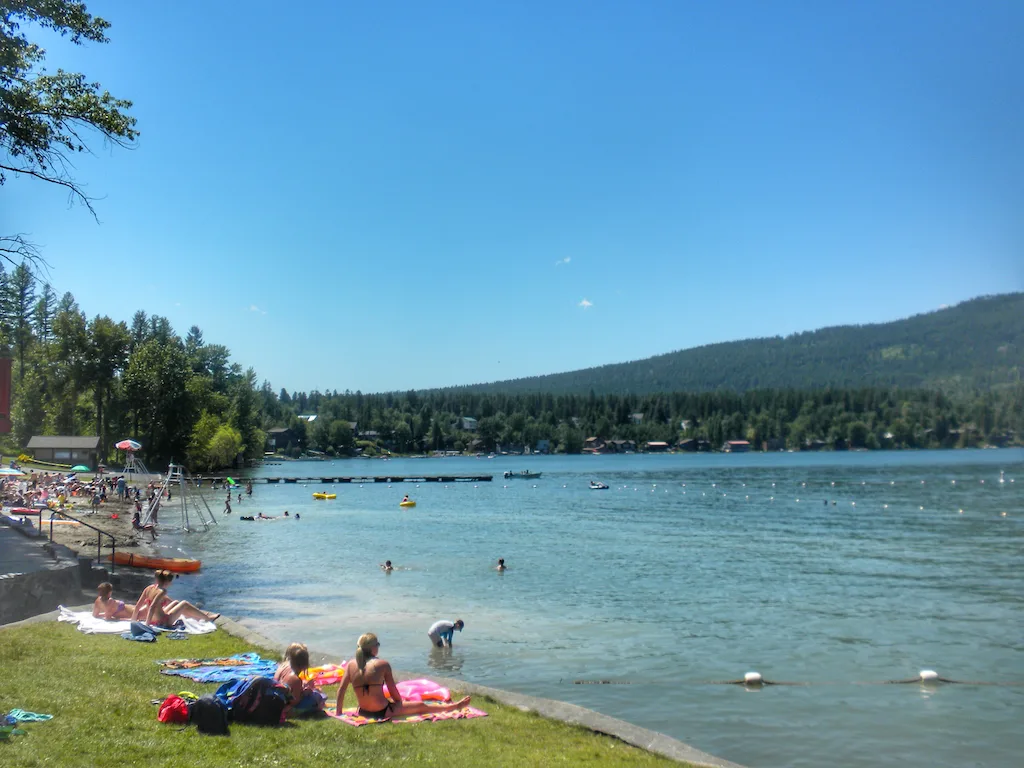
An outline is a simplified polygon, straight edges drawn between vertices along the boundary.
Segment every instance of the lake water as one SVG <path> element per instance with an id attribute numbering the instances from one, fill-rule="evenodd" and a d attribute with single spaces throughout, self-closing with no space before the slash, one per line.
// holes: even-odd
<path id="1" fill-rule="evenodd" d="M 1024 743 L 1024 685 L 861 685 L 916 676 L 924 668 L 964 681 L 1024 681 L 1024 450 L 994 451 L 564 457 L 318 462 L 290 462 L 254 472 L 270 476 L 494 474 L 493 483 L 334 485 L 335 501 L 313 501 L 320 484 L 255 485 L 255 492 L 209 532 L 185 536 L 179 546 L 204 562 L 201 574 L 177 587 L 228 615 L 240 616 L 269 636 L 350 657 L 359 634 L 372 630 L 381 638 L 383 655 L 400 669 L 424 670 L 530 694 L 570 701 L 674 736 L 701 749 L 750 766 L 1017 766 Z M 432 650 L 425 632 L 434 619 L 459 617 L 468 625 L 450 653 Z M 771 680 L 811 683 L 754 690 L 707 681 L 737 679 L 753 669 Z M 286 508 L 301 521 L 239 522 L 239 514 L 281 514 Z M 502 480 L 503 469 L 543 471 L 539 481 Z M 406 491 L 419 503 L 412 511 L 397 506 Z M 605 481 L 611 490 L 589 491 L 591 477 Z M 218 515 L 224 493 L 206 491 Z M 398 568 L 387 576 L 377 566 L 387 558 Z M 611 680 L 617 685 L 573 684 L 577 680 Z M 492 570 L 499 556 L 510 566 L 504 574 Z"/>

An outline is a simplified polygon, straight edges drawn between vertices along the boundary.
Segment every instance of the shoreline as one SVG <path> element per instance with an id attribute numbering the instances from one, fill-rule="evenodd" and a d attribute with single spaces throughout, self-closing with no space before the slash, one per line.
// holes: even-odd
<path id="1" fill-rule="evenodd" d="M 744 768 L 744 766 L 704 752 L 670 736 L 623 721 L 580 706 L 552 699 L 535 697 L 480 685 L 460 679 L 445 678 L 429 673 L 401 670 L 394 670 L 397 681 L 427 677 L 445 687 L 476 696 L 484 696 L 524 712 L 531 712 L 548 719 L 583 728 L 595 733 L 608 736 L 643 750 L 675 761 L 705 768 Z M 276 642 L 244 626 L 236 619 L 222 617 L 216 621 L 218 629 L 251 645 L 283 653 L 288 644 Z M 57 611 L 49 611 L 32 617 L 0 626 L 0 632 L 32 624 L 56 621 Z M 338 655 L 329 655 L 310 649 L 310 664 L 338 663 Z M 91 604 L 69 607 L 75 611 L 90 610 Z"/>

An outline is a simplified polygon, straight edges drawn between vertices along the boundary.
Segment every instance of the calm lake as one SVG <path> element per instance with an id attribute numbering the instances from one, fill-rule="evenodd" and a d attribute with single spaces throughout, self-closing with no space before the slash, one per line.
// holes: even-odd
<path id="1" fill-rule="evenodd" d="M 515 691 L 573 702 L 671 735 L 712 753 L 750 766 L 1017 766 L 1024 746 L 1024 686 L 863 684 L 915 677 L 922 668 L 962 681 L 1024 682 L 1024 449 L 982 451 L 572 457 L 522 457 L 292 462 L 261 468 L 253 476 L 494 474 L 490 483 L 364 485 L 258 484 L 231 517 L 221 516 L 223 492 L 205 491 L 222 524 L 205 533 L 186 535 L 175 546 L 204 561 L 202 572 L 174 589 L 284 642 L 296 640 L 349 659 L 359 634 L 372 630 L 381 638 L 382 652 L 397 668 L 429 671 Z M 466 620 L 451 652 L 432 651 L 425 630 L 438 618 Z M 753 669 L 772 680 L 811 684 L 750 689 L 708 682 L 738 679 Z M 286 508 L 301 521 L 241 522 L 239 515 L 281 515 Z M 542 471 L 540 480 L 503 480 L 505 469 Z M 334 501 L 313 501 L 312 492 L 337 492 Z M 416 509 L 398 508 L 404 492 L 416 499 Z M 387 558 L 398 568 L 388 576 L 377 568 Z M 588 480 L 603 480 L 611 489 L 592 492 Z M 610 680 L 622 685 L 573 684 L 578 680 Z M 507 559 L 508 572 L 493 571 L 498 556 Z"/>

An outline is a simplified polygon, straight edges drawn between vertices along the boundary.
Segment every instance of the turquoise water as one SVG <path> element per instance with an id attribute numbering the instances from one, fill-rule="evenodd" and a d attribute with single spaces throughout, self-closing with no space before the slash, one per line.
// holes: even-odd
<path id="1" fill-rule="evenodd" d="M 281 642 L 295 639 L 348 658 L 361 632 L 378 633 L 385 657 L 399 668 L 430 670 L 488 685 L 576 703 L 674 736 L 711 753 L 751 766 L 1018 766 L 1024 686 L 864 685 L 858 683 L 914 677 L 924 668 L 958 680 L 1024 681 L 1024 450 L 997 451 L 502 458 L 284 463 L 254 473 L 275 476 L 382 474 L 494 474 L 492 483 L 333 485 L 336 501 L 312 501 L 319 484 L 262 485 L 214 530 L 185 537 L 181 547 L 205 562 L 201 574 L 182 585 L 208 606 L 240 617 Z M 451 653 L 433 651 L 424 633 L 434 619 L 458 617 L 468 624 Z M 772 680 L 813 683 L 751 690 L 706 681 L 736 679 L 752 669 Z M 279 514 L 301 512 L 301 521 L 241 522 L 238 514 Z M 538 481 L 502 480 L 503 469 L 543 471 Z M 419 503 L 415 510 L 400 510 L 398 503 L 406 491 Z M 387 576 L 376 567 L 387 558 L 399 569 Z M 590 478 L 604 480 L 611 490 L 589 491 Z M 612 680 L 622 685 L 572 684 L 577 680 Z M 223 508 L 222 492 L 208 492 L 216 510 Z M 504 574 L 492 570 L 498 556 L 510 565 Z"/>

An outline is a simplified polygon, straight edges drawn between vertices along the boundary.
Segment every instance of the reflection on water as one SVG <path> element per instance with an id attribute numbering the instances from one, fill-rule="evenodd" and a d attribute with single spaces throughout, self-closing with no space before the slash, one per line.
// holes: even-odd
<path id="1" fill-rule="evenodd" d="M 464 661 L 463 655 L 456 652 L 453 647 L 432 647 L 426 659 L 428 667 L 432 669 L 436 669 L 444 675 L 450 675 L 459 673 L 463 667 Z"/>
<path id="2" fill-rule="evenodd" d="M 266 468 L 267 474 L 337 475 L 384 471 L 395 474 L 494 473 L 499 483 L 406 486 L 332 485 L 335 501 L 312 501 L 321 484 L 256 485 L 247 512 L 301 512 L 301 519 L 269 524 L 230 520 L 206 534 L 185 537 L 182 547 L 205 562 L 201 574 L 176 586 L 279 641 L 302 640 L 317 649 L 349 659 L 359 635 L 371 630 L 381 637 L 395 668 L 436 670 L 438 674 L 575 703 L 664 732 L 743 764 L 762 766 L 1016 765 L 1024 686 L 880 686 L 855 683 L 910 678 L 926 667 L 956 680 L 1024 680 L 1024 570 L 1024 450 L 966 452 L 525 458 L 513 462 L 544 473 L 538 482 L 500 482 L 501 467 L 485 460 L 295 463 Z M 440 617 L 467 620 L 453 650 L 428 651 L 426 629 Z M 734 679 L 753 669 L 771 680 L 815 683 L 750 690 L 707 682 Z M 406 491 L 419 503 L 413 511 L 396 506 Z M 573 685 L 572 680 L 611 680 L 625 685 Z M 396 572 L 383 575 L 377 566 L 390 558 Z M 609 490 L 590 491 L 590 479 L 605 481 Z M 497 557 L 505 557 L 509 571 L 494 572 Z"/>

